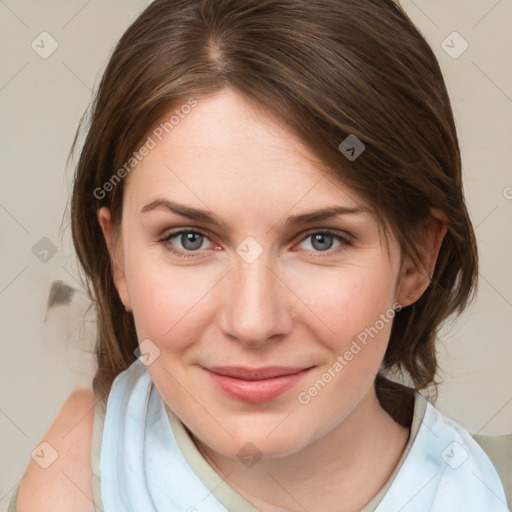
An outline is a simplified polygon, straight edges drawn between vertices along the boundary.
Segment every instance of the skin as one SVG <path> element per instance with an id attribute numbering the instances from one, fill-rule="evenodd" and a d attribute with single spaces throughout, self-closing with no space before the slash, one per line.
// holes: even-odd
<path id="1" fill-rule="evenodd" d="M 127 178 L 120 236 L 115 242 L 108 208 L 99 209 L 98 218 L 113 260 L 116 288 L 127 310 L 133 311 L 139 342 L 149 338 L 161 353 L 147 368 L 163 399 L 189 429 L 199 450 L 233 488 L 262 511 L 352 511 L 365 505 L 382 487 L 395 466 L 407 442 L 409 430 L 399 425 L 382 409 L 375 394 L 374 380 L 389 341 L 391 321 L 307 404 L 298 402 L 298 394 L 309 389 L 350 347 L 352 341 L 397 302 L 405 306 L 420 297 L 428 284 L 425 273 L 432 272 L 446 227 L 436 212 L 425 230 L 425 269 L 418 268 L 407 256 L 401 265 L 398 243 L 392 238 L 388 254 L 374 218 L 369 211 L 287 228 L 284 223 L 287 217 L 332 206 L 370 206 L 348 188 L 321 171 L 315 157 L 276 119 L 228 87 L 219 93 L 199 98 L 198 104 L 143 160 Z M 274 400 L 260 404 L 250 404 L 228 397 L 216 387 L 201 365 L 256 366 L 284 365 L 314 368 L 299 384 Z M 179 216 L 162 208 L 141 214 L 142 207 L 157 198 L 165 198 L 181 204 L 214 212 L 231 230 Z M 182 259 L 167 250 L 160 240 L 179 227 L 202 231 L 195 246 L 182 236 L 175 236 L 166 244 L 191 257 Z M 263 250 L 250 264 L 235 251 L 249 235 Z M 263 457 L 249 468 L 236 455 L 250 441 Z M 311 235 L 323 233 L 327 228 L 352 239 L 350 245 L 328 237 L 321 246 Z"/>

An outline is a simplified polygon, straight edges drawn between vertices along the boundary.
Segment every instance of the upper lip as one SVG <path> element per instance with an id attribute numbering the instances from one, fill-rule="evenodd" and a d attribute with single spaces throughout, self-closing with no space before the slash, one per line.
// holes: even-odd
<path id="1" fill-rule="evenodd" d="M 213 366 L 211 367 L 205 367 L 205 369 L 217 374 L 231 377 L 246 380 L 263 380 L 281 376 L 291 375 L 310 368 L 311 367 L 290 367 L 278 366 L 254 368 L 237 366 Z"/>

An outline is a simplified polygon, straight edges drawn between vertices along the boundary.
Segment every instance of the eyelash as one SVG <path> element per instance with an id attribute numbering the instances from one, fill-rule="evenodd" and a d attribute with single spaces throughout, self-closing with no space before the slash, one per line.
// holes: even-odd
<path id="1" fill-rule="evenodd" d="M 158 240 L 159 243 L 162 243 L 165 249 L 179 257 L 185 259 L 195 257 L 194 253 L 197 253 L 201 251 L 188 251 L 189 254 L 185 255 L 183 251 L 174 249 L 171 245 L 170 240 L 182 234 L 191 234 L 189 233 L 200 235 L 209 238 L 206 234 L 200 231 L 191 229 L 181 229 L 170 233 L 163 238 Z M 332 253 L 337 253 L 345 250 L 347 246 L 352 246 L 352 238 L 327 229 L 326 230 L 322 230 L 310 232 L 299 241 L 302 242 L 316 234 L 328 235 L 341 242 L 341 245 L 337 248 L 324 251 L 312 251 L 318 253 L 326 253 L 332 255 Z"/>

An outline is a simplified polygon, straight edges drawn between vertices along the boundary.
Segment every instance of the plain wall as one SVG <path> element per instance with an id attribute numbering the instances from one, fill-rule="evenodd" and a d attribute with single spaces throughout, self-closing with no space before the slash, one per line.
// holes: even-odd
<path id="1" fill-rule="evenodd" d="M 73 387 L 90 383 L 95 366 L 88 343 L 92 334 L 78 322 L 88 302 L 76 291 L 71 309 L 46 311 L 51 282 L 61 280 L 75 288 L 80 288 L 67 217 L 59 233 L 70 190 L 71 171 L 66 170 L 66 160 L 76 129 L 115 42 L 148 1 L 30 1 L 12 0 L 0 3 L 0 120 L 1 167 L 0 208 L 1 262 L 0 269 L 1 353 L 0 368 L 0 505 L 6 506 L 7 496 L 18 483 L 30 457 Z M 438 408 L 474 433 L 495 434 L 512 433 L 512 275 L 510 268 L 512 252 L 512 45 L 512 2 L 491 0 L 405 0 L 401 3 L 434 49 L 444 73 L 453 106 L 462 150 L 465 190 L 470 213 L 475 226 L 481 257 L 480 286 L 477 299 L 467 312 L 442 331 L 439 348 L 443 382 L 439 389 Z M 58 49 L 44 60 L 30 46 L 44 30 L 58 42 Z M 52 246 L 41 238 L 48 237 L 57 252 L 46 263 L 37 258 L 32 249 Z M 456 30 L 470 46 L 456 59 L 441 47 L 446 39 L 452 53 L 461 49 L 462 40 L 448 36 Z"/>

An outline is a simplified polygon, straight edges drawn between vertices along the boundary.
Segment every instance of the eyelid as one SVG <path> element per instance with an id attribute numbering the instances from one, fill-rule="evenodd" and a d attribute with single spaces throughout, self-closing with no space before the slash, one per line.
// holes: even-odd
<path id="1" fill-rule="evenodd" d="M 192 233 L 201 235 L 207 239 L 213 244 L 217 244 L 214 239 L 215 238 L 209 231 L 200 228 L 190 227 L 182 227 L 173 229 L 166 234 L 158 238 L 158 242 L 164 243 L 169 241 L 174 238 L 185 233 Z M 199 251 L 189 251 L 192 252 L 201 252 Z"/>
<path id="2" fill-rule="evenodd" d="M 299 239 L 303 240 L 304 238 L 316 233 L 328 233 L 342 237 L 347 239 L 351 241 L 355 241 L 356 237 L 350 233 L 344 230 L 338 228 L 320 227 L 318 228 L 311 228 L 305 231 L 300 233 L 297 237 L 302 237 Z"/>

